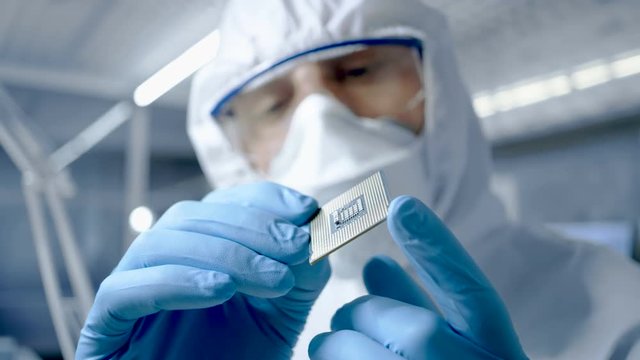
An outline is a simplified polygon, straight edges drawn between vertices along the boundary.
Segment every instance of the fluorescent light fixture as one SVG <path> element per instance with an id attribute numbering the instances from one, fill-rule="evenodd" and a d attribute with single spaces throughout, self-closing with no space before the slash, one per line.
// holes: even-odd
<path id="1" fill-rule="evenodd" d="M 569 94 L 575 90 L 582 90 L 606 83 L 612 80 L 640 74 L 640 51 L 635 50 L 615 57 L 613 61 L 609 62 L 598 60 L 590 62 L 579 67 L 569 75 L 559 73 L 551 74 L 535 79 L 521 81 L 501 87 L 493 91 L 487 90 L 474 94 L 473 99 L 474 107 L 478 116 L 482 118 L 489 117 L 499 112 L 505 112 Z"/>
<path id="2" fill-rule="evenodd" d="M 557 97 L 569 94 L 572 90 L 571 81 L 569 76 L 565 75 L 558 75 L 550 78 L 545 81 L 547 90 L 548 90 L 550 97 Z"/>
<path id="3" fill-rule="evenodd" d="M 498 112 L 503 112 L 518 108 L 527 106 L 553 98 L 568 94 L 572 91 L 570 79 L 567 75 L 551 75 L 551 77 L 535 80 L 526 80 L 513 85 L 505 87 L 493 94 L 485 92 L 479 93 L 474 96 L 474 107 L 479 117 L 483 118 L 491 116 Z"/>
<path id="4" fill-rule="evenodd" d="M 181 82 L 209 62 L 214 59 L 217 54 L 220 40 L 219 30 L 216 30 L 208 35 L 150 77 L 135 89 L 133 97 L 136 104 L 141 107 L 147 106 Z"/>
<path id="5" fill-rule="evenodd" d="M 503 112 L 511 110 L 517 107 L 517 101 L 513 93 L 510 89 L 506 88 L 495 93 L 493 97 L 493 101 L 495 108 L 499 111 Z"/>
<path id="6" fill-rule="evenodd" d="M 511 91 L 515 99 L 517 107 L 521 107 L 529 105 L 543 101 L 548 99 L 551 97 L 544 81 L 533 81 L 514 87 Z"/>
<path id="7" fill-rule="evenodd" d="M 633 75 L 640 74 L 640 53 L 635 55 L 627 56 L 614 61 L 611 64 L 611 69 L 613 76 L 617 78 L 621 78 Z"/>
<path id="8" fill-rule="evenodd" d="M 487 94 L 475 94 L 473 101 L 473 105 L 475 109 L 478 116 L 483 118 L 488 117 L 495 114 L 496 111 L 494 107 L 493 101 L 491 96 Z"/>
<path id="9" fill-rule="evenodd" d="M 153 225 L 154 217 L 153 212 L 148 207 L 144 206 L 140 206 L 131 211 L 129 218 L 129 224 L 132 230 L 139 233 L 149 229 Z"/>
<path id="10" fill-rule="evenodd" d="M 573 87 L 579 90 L 588 88 L 605 83 L 611 80 L 611 75 L 608 64 L 600 62 L 582 66 L 580 69 L 572 73 L 571 76 Z"/>

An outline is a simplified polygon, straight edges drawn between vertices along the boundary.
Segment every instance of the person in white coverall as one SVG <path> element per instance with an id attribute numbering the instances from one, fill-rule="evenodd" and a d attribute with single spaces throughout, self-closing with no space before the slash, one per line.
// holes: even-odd
<path id="1" fill-rule="evenodd" d="M 188 113 L 188 131 L 205 174 L 215 190 L 200 201 L 180 202 L 168 210 L 151 229 L 138 237 L 110 276 L 103 281 L 81 335 L 77 358 L 204 358 L 421 359 L 425 358 L 524 359 L 595 359 L 632 357 L 640 340 L 640 268 L 635 263 L 597 246 L 567 240 L 508 221 L 502 204 L 490 190 L 491 158 L 468 93 L 458 73 L 446 22 L 442 15 L 417 0 L 258 0 L 230 2 L 222 18 L 220 50 L 216 59 L 201 70 L 194 79 Z M 386 226 L 379 226 L 330 256 L 330 262 L 308 265 L 309 223 L 320 205 L 380 169 L 392 198 Z"/>

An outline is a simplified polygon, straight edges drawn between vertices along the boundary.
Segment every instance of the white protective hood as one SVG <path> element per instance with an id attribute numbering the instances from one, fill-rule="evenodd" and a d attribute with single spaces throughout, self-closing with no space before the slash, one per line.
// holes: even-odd
<path id="1" fill-rule="evenodd" d="M 210 114 L 213 104 L 240 83 L 282 59 L 307 50 L 344 41 L 397 36 L 410 36 L 422 40 L 424 51 L 424 70 L 427 93 L 426 109 L 427 131 L 423 132 L 426 151 L 430 205 L 456 234 L 491 280 L 507 304 L 525 351 L 533 358 L 603 358 L 622 348 L 618 341 L 640 333 L 640 269 L 629 261 L 589 245 L 561 240 L 508 223 L 502 206 L 489 189 L 491 166 L 489 148 L 482 135 L 470 96 L 459 75 L 446 22 L 441 14 L 416 0 L 236 0 L 230 2 L 221 25 L 222 39 L 218 57 L 198 73 L 193 82 L 188 118 L 188 131 L 205 174 L 213 187 L 222 188 L 256 178 L 243 157 L 234 151 Z M 328 319 L 333 314 L 323 314 Z"/>
<path id="2" fill-rule="evenodd" d="M 242 155 L 233 151 L 227 139 L 210 114 L 214 104 L 240 83 L 282 59 L 307 50 L 344 41 L 386 37 L 410 36 L 423 40 L 425 56 L 424 70 L 427 92 L 427 131 L 423 132 L 427 147 L 428 165 L 430 198 L 435 199 L 431 205 L 461 237 L 464 227 L 470 227 L 477 237 L 480 229 L 489 229 L 504 220 L 504 211 L 489 191 L 490 164 L 488 147 L 483 137 L 467 91 L 459 76 L 445 20 L 441 14 L 415 0 L 390 1 L 380 0 L 252 1 L 241 0 L 230 2 L 221 25 L 222 40 L 217 58 L 197 74 L 193 82 L 189 111 L 188 132 L 207 178 L 214 187 L 221 188 L 256 179 Z M 468 214 L 476 209 L 486 215 L 477 224 L 465 226 L 462 219 L 479 218 Z M 482 201 L 484 206 L 474 206 Z"/>

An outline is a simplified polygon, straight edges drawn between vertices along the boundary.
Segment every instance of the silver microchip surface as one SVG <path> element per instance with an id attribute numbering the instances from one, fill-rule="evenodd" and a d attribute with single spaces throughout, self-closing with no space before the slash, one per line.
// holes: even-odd
<path id="1" fill-rule="evenodd" d="M 378 171 L 350 189 L 325 204 L 310 224 L 311 245 L 309 262 L 313 264 L 361 235 L 386 219 L 389 203 L 381 172 Z"/>

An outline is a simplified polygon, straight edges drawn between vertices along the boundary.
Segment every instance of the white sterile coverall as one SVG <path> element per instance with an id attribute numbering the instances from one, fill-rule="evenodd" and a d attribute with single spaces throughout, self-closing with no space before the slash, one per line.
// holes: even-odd
<path id="1" fill-rule="evenodd" d="M 440 215 L 488 277 L 505 302 L 526 354 L 535 359 L 584 359 L 623 355 L 640 334 L 640 268 L 631 261 L 597 246 L 558 238 L 550 233 L 525 227 L 507 220 L 503 206 L 489 188 L 491 164 L 488 144 L 483 137 L 468 92 L 459 75 L 446 22 L 441 14 L 416 0 L 263 0 L 257 1 L 235 1 L 230 3 L 221 25 L 222 41 L 217 58 L 198 73 L 194 79 L 189 107 L 188 132 L 206 177 L 214 188 L 223 188 L 259 178 L 242 154 L 235 150 L 211 114 L 212 106 L 240 83 L 283 59 L 308 50 L 345 41 L 391 37 L 412 37 L 422 41 L 424 85 L 426 90 L 425 129 L 420 135 L 420 154 L 401 160 L 414 165 L 385 172 L 392 185 L 399 178 L 411 180 L 390 192 L 401 191 L 422 199 Z M 305 358 L 309 340 L 319 332 L 328 331 L 329 320 L 338 307 L 365 293 L 361 280 L 361 268 L 368 256 L 382 252 L 392 256 L 403 265 L 407 262 L 389 239 L 379 238 L 374 246 L 367 246 L 359 239 L 332 255 L 333 276 L 314 307 L 295 351 L 295 357 Z M 352 178 L 331 180 L 319 173 L 281 183 L 318 198 L 321 204 L 376 169 L 366 168 L 360 172 L 356 169 L 342 169 Z M 332 115 L 320 100 L 313 98 L 308 106 L 310 118 Z M 313 161 L 323 161 L 322 156 L 306 159 L 311 169 Z M 394 162 L 374 165 L 387 170 Z M 384 230 L 375 232 L 376 237 L 384 237 Z"/>

